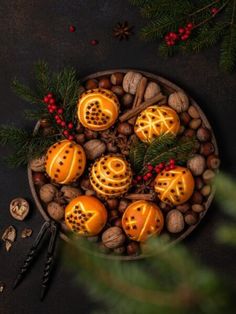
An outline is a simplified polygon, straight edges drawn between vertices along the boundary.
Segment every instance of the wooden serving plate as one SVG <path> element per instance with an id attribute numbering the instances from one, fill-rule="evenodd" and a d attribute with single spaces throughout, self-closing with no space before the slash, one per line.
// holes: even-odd
<path id="1" fill-rule="evenodd" d="M 113 70 L 103 71 L 92 74 L 86 77 L 81 80 L 82 83 L 90 79 L 96 79 L 108 76 L 116 72 L 120 72 L 125 73 L 129 71 L 133 71 L 138 72 L 142 74 L 151 80 L 158 83 L 161 87 L 164 94 L 168 95 L 176 91 L 183 91 L 180 87 L 173 83 L 162 77 L 148 72 L 131 69 L 115 69 Z M 186 230 L 179 234 L 179 236 L 172 240 L 170 242 L 167 246 L 168 247 L 177 243 L 184 239 L 196 228 L 203 218 L 208 210 L 211 204 L 214 197 L 215 191 L 214 186 L 205 204 L 205 210 L 199 214 L 199 221 L 195 225 L 189 226 Z M 31 191 L 34 200 L 36 204 L 37 208 L 45 220 L 49 220 L 50 219 L 46 211 L 41 202 L 37 193 L 33 181 L 32 172 L 28 164 L 28 178 Z M 186 91 L 184 91 L 188 96 L 190 101 L 190 104 L 195 106 L 198 110 L 203 123 L 207 128 L 211 130 L 212 134 L 212 142 L 215 148 L 215 154 L 218 155 L 218 148 L 214 133 L 210 124 L 206 116 L 195 100 L 190 97 Z M 120 260 L 136 260 L 152 256 L 160 252 L 154 252 L 151 254 L 141 254 L 137 256 L 120 256 L 108 254 L 101 253 L 92 251 L 92 253 L 102 257 L 111 259 Z M 73 245 L 73 241 L 69 238 L 65 232 L 61 231 L 60 236 L 63 240 Z M 34 132 L 37 132 L 39 128 L 39 121 L 35 127 Z M 86 248 L 83 249 L 87 250 Z"/>

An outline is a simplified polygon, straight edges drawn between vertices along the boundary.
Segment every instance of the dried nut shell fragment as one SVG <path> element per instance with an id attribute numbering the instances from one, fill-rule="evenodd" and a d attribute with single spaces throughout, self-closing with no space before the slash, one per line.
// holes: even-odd
<path id="1" fill-rule="evenodd" d="M 2 293 L 3 292 L 5 288 L 5 284 L 1 281 L 0 282 L 0 293 Z"/>
<path id="2" fill-rule="evenodd" d="M 5 242 L 5 247 L 7 252 L 11 249 L 12 245 L 16 238 L 16 230 L 11 224 L 4 232 L 2 236 L 2 240 Z"/>
<path id="3" fill-rule="evenodd" d="M 125 241 L 125 236 L 121 228 L 114 226 L 116 227 L 111 227 L 105 231 L 102 235 L 102 241 L 103 243 L 107 248 L 114 249 L 122 246 Z"/>
<path id="4" fill-rule="evenodd" d="M 37 172 L 44 172 L 45 170 L 45 166 L 46 156 L 44 155 L 38 158 L 32 159 L 29 164 L 31 170 Z"/>
<path id="5" fill-rule="evenodd" d="M 15 198 L 17 199 L 13 199 L 10 204 L 10 212 L 11 216 L 17 220 L 19 220 L 21 221 L 25 219 L 29 212 L 29 204 L 25 199 L 21 198 Z"/>
<path id="6" fill-rule="evenodd" d="M 31 237 L 31 236 L 33 232 L 33 230 L 29 228 L 26 228 L 22 230 L 21 234 L 21 238 L 26 238 Z"/>
<path id="7" fill-rule="evenodd" d="M 48 203 L 52 201 L 56 195 L 58 191 L 56 187 L 54 185 L 50 184 L 46 184 L 42 186 L 39 192 L 41 200 L 46 203 Z"/>

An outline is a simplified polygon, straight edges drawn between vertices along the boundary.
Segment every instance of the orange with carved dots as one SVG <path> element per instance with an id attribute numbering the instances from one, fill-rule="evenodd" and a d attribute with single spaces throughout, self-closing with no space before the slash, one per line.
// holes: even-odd
<path id="1" fill-rule="evenodd" d="M 191 197 L 194 190 L 194 184 L 195 186 L 194 180 L 192 174 L 188 168 L 177 166 L 175 169 L 167 171 L 165 170 L 158 174 L 155 180 L 155 190 L 159 198 L 164 202 L 171 205 L 176 205 L 181 204 L 187 201 Z"/>
<path id="2" fill-rule="evenodd" d="M 123 158 L 117 155 L 106 155 L 96 160 L 91 169 L 90 176 L 90 182 L 94 189 L 100 196 L 104 198 L 111 197 L 118 197 L 124 194 L 129 188 L 131 184 L 132 178 L 132 173 L 131 168 L 128 162 Z"/>
<path id="3" fill-rule="evenodd" d="M 88 196 L 82 195 L 84 196 L 79 196 L 71 201 L 67 206 L 65 210 L 65 220 L 66 224 L 69 228 L 69 229 L 78 234 L 86 236 L 93 236 L 98 234 L 102 230 L 106 223 L 107 219 L 107 211 L 104 205 L 96 198 L 92 196 Z"/>
<path id="4" fill-rule="evenodd" d="M 119 102 L 117 97 L 114 93 L 109 90 L 98 88 L 99 89 L 94 89 L 86 91 L 80 96 L 78 104 L 78 118 L 82 125 L 91 130 L 97 131 L 101 131 L 107 129 L 112 126 L 115 122 L 118 116 L 119 112 Z"/>
<path id="5" fill-rule="evenodd" d="M 146 142 L 151 142 L 154 138 L 163 134 L 170 133 L 175 135 L 178 133 L 180 126 L 180 121 L 178 115 L 174 110 L 167 106 L 161 106 L 153 105 L 142 111 L 139 115 L 136 121 L 134 129 L 136 134 L 140 139 L 141 141 Z"/>
<path id="6" fill-rule="evenodd" d="M 86 156 L 84 151 L 82 147 L 74 142 L 67 140 L 63 140 L 56 143 L 49 148 L 46 155 L 46 171 L 50 178 L 55 182 L 61 184 L 66 184 L 74 181 L 81 176 L 85 168 L 86 162 Z"/>
<path id="7" fill-rule="evenodd" d="M 160 209 L 156 204 L 142 200 L 140 200 L 130 204 L 125 211 L 122 218 L 122 226 L 125 232 L 130 239 L 143 242 L 144 241 L 151 236 L 156 234 L 157 236 L 161 231 L 164 224 L 164 220 L 163 215 Z"/>

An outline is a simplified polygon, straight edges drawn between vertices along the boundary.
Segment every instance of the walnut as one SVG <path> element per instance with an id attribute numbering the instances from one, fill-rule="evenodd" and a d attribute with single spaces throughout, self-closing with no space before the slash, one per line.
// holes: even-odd
<path id="1" fill-rule="evenodd" d="M 55 220 L 58 221 L 62 219 L 63 219 L 65 211 L 63 207 L 59 204 L 55 202 L 50 202 L 47 207 L 47 211 L 50 217 Z"/>
<path id="2" fill-rule="evenodd" d="M 44 172 L 45 170 L 45 164 L 46 156 L 44 155 L 38 158 L 32 159 L 29 164 L 31 170 L 37 172 Z"/>
<path id="3" fill-rule="evenodd" d="M 125 92 L 129 93 L 134 95 L 136 92 L 138 86 L 142 78 L 142 75 L 140 73 L 136 72 L 134 72 L 130 71 L 129 73 L 128 71 L 124 77 L 123 82 L 123 88 Z"/>
<path id="4" fill-rule="evenodd" d="M 29 204 L 25 199 L 21 198 L 15 198 L 17 199 L 13 199 L 10 204 L 10 212 L 13 218 L 14 218 L 21 221 L 25 219 L 29 212 Z"/>
<path id="5" fill-rule="evenodd" d="M 51 202 L 56 195 L 58 191 L 56 187 L 54 185 L 50 184 L 46 184 L 42 186 L 39 192 L 40 197 L 43 202 L 47 203 Z"/>
<path id="6" fill-rule="evenodd" d="M 125 241 L 126 238 L 121 228 L 114 226 L 116 227 L 111 227 L 104 231 L 102 235 L 102 241 L 103 243 L 107 248 L 114 249 L 122 246 Z"/>
<path id="7" fill-rule="evenodd" d="M 204 171 L 206 166 L 206 162 L 204 157 L 202 155 L 196 154 L 196 155 L 189 159 L 187 163 L 187 167 L 189 168 L 193 175 L 197 176 L 201 175 Z"/>
<path id="8" fill-rule="evenodd" d="M 189 108 L 189 100 L 186 94 L 182 91 L 178 91 L 171 94 L 170 95 L 168 99 L 168 102 L 169 106 L 179 113 L 185 111 Z"/>
<path id="9" fill-rule="evenodd" d="M 63 186 L 61 189 L 62 194 L 64 199 L 68 202 L 69 202 L 78 196 L 82 194 L 81 190 L 75 187 L 69 186 Z"/>
<path id="10" fill-rule="evenodd" d="M 93 160 L 99 157 L 105 152 L 106 148 L 106 144 L 102 141 L 98 139 L 92 139 L 85 143 L 84 146 L 83 146 L 85 150 L 86 156 L 89 160 Z"/>
<path id="11" fill-rule="evenodd" d="M 173 209 L 167 214 L 166 219 L 166 224 L 167 228 L 170 233 L 177 233 L 181 232 L 184 228 L 184 220 L 183 216 L 181 212 L 175 209 Z"/>
<path id="12" fill-rule="evenodd" d="M 144 100 L 147 100 L 152 98 L 161 92 L 160 86 L 157 83 L 153 82 L 149 82 L 146 88 L 144 95 Z"/>

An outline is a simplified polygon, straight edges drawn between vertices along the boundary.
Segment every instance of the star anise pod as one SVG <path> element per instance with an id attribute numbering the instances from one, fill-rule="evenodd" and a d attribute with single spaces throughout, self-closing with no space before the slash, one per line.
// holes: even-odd
<path id="1" fill-rule="evenodd" d="M 131 35 L 133 35 L 133 26 L 129 26 L 127 21 L 126 21 L 122 23 L 117 23 L 113 29 L 113 37 L 120 39 L 118 40 L 122 40 L 124 39 L 128 40 Z"/>

